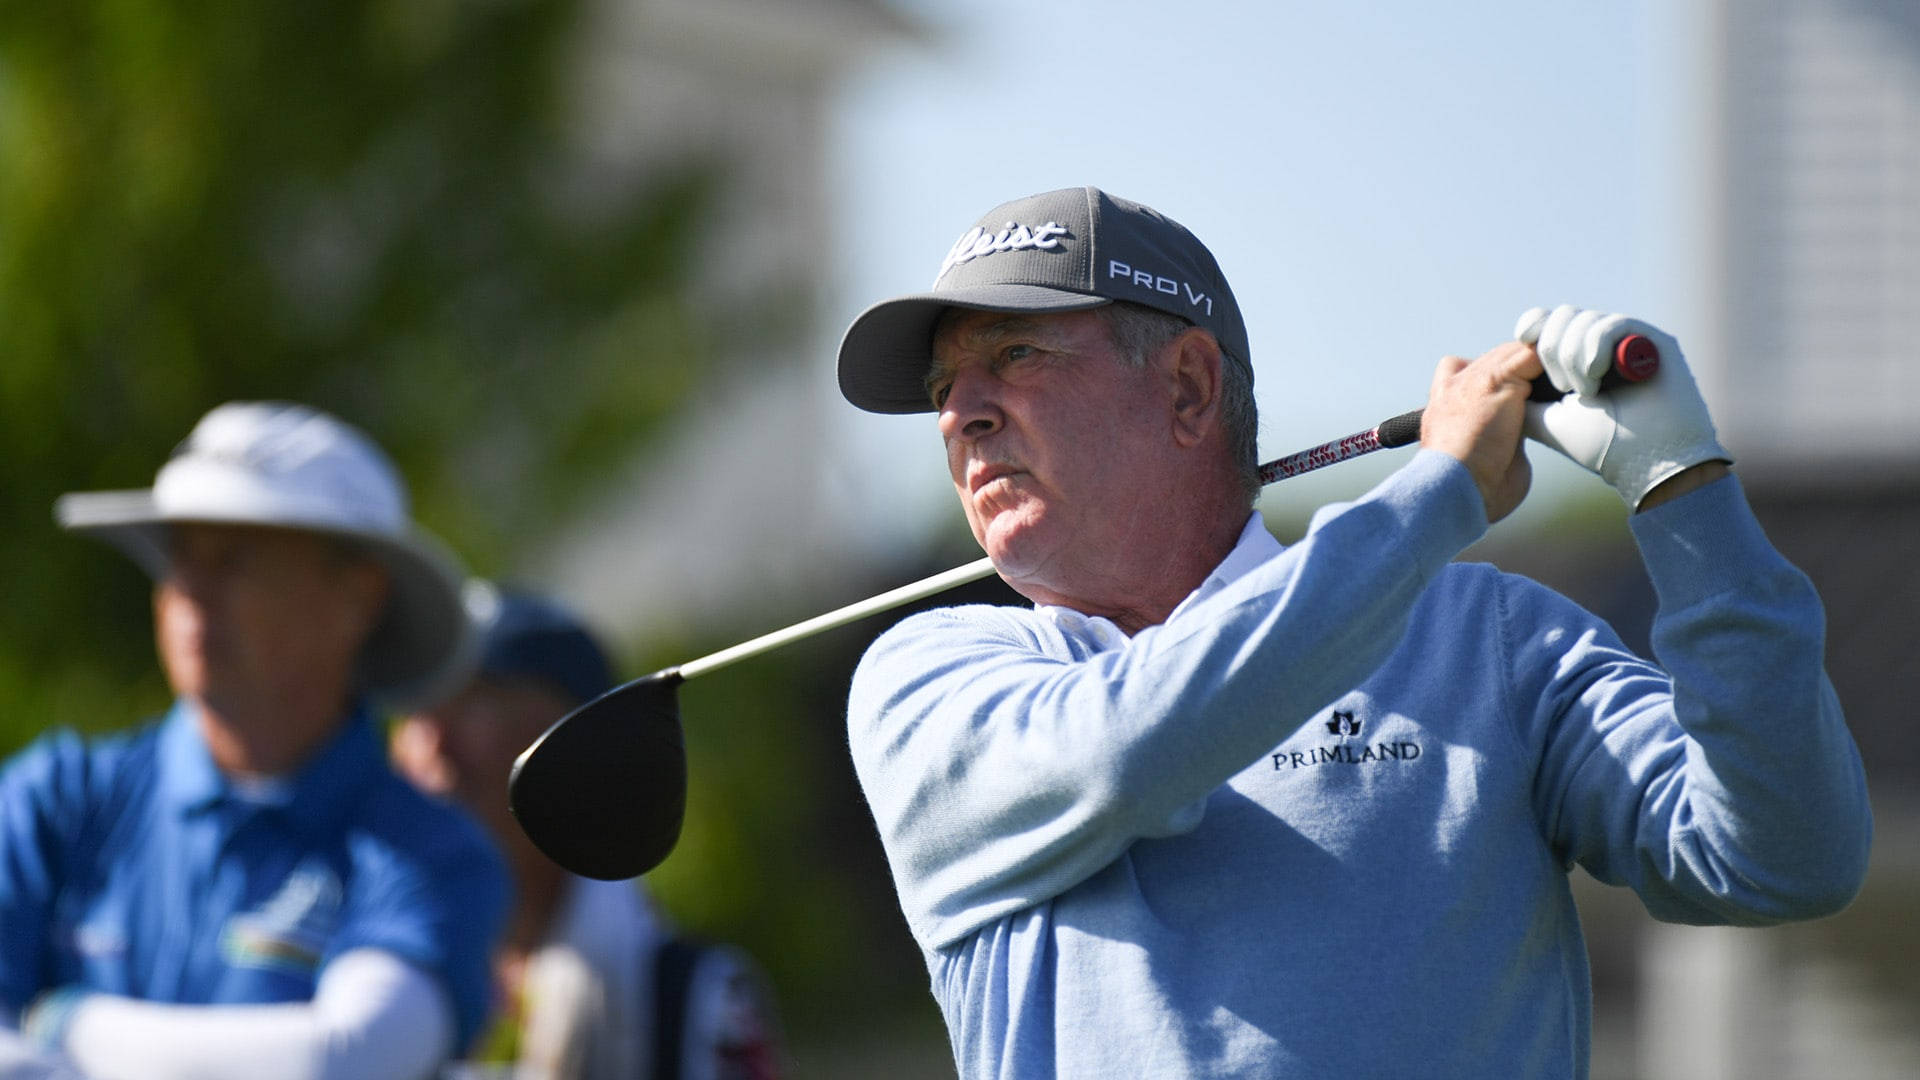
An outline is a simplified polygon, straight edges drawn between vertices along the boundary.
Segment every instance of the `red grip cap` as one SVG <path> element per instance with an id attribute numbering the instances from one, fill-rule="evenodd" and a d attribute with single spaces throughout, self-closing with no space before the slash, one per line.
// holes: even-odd
<path id="1" fill-rule="evenodd" d="M 1615 350 L 1614 369 L 1621 378 L 1629 382 L 1641 382 L 1651 377 L 1659 370 L 1660 360 L 1658 350 L 1654 342 L 1643 335 L 1629 334 L 1619 341 Z"/>

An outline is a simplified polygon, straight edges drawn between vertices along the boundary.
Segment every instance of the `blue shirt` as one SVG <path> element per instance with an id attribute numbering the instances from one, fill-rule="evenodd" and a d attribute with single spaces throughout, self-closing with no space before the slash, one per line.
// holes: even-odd
<path id="1" fill-rule="evenodd" d="M 320 969 L 335 956 L 361 946 L 385 950 L 438 979 L 454 1007 L 461 1046 L 478 1033 L 491 1007 L 490 948 L 504 920 L 507 898 L 505 863 L 479 827 L 460 812 L 420 794 L 388 768 L 382 743 L 368 715 L 357 712 L 300 771 L 265 793 L 240 791 L 214 764 L 190 705 L 182 701 L 161 721 L 89 743 L 69 731 L 44 735 L 0 772 L 0 1016 L 20 1014 L 39 992 L 70 986 L 158 1002 L 189 1004 L 297 1003 L 312 998 Z"/>
<path id="2" fill-rule="evenodd" d="M 1636 891 L 1656 918 L 1755 925 L 1833 912 L 1850 900 L 1865 874 L 1871 824 L 1860 761 L 1822 667 L 1823 615 L 1811 585 L 1769 546 L 1731 478 L 1632 519 L 1661 603 L 1653 639 L 1660 666 L 1631 654 L 1602 621 L 1533 581 L 1450 560 L 1486 528 L 1481 501 L 1463 465 L 1427 450 L 1361 501 L 1322 512 L 1301 542 L 1284 549 L 1253 519 L 1233 553 L 1165 622 L 1129 637 L 1108 621 L 1061 608 L 952 607 L 905 618 L 872 645 L 854 677 L 848 710 L 853 761 L 881 833 L 908 924 L 924 951 L 962 1077 L 1585 1077 L 1591 1004 L 1586 955 L 1567 876 L 1573 866 Z"/>

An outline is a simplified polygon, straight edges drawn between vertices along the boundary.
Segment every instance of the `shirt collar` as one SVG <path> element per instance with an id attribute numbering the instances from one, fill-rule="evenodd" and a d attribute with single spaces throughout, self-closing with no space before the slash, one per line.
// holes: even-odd
<path id="1" fill-rule="evenodd" d="M 1250 514 L 1234 547 L 1199 586 L 1179 603 L 1165 621 L 1171 623 L 1185 612 L 1247 573 L 1281 553 L 1283 545 L 1266 529 L 1262 515 L 1256 510 Z M 1105 649 L 1127 642 L 1128 636 L 1118 626 L 1104 617 L 1092 616 L 1059 605 L 1035 604 L 1036 611 L 1067 631 L 1091 639 Z"/>
<path id="2" fill-rule="evenodd" d="M 167 801 L 184 812 L 202 809 L 222 799 L 227 793 L 226 779 L 215 764 L 198 726 L 198 709 L 188 699 L 177 699 L 164 721 L 160 735 L 158 782 Z"/>
<path id="3" fill-rule="evenodd" d="M 1254 511 L 1250 515 L 1235 546 L 1200 585 L 1177 605 L 1166 621 L 1170 623 L 1181 617 L 1185 612 L 1284 551 L 1283 545 L 1266 529 L 1261 513 Z"/>
<path id="4" fill-rule="evenodd" d="M 386 768 L 385 756 L 369 712 L 360 705 L 344 720 L 339 729 L 310 760 L 289 777 L 290 798 L 281 809 L 298 826 L 323 831 L 347 815 L 357 803 L 368 783 Z M 159 780 L 165 799 L 182 813 L 201 811 L 227 801 L 239 801 L 229 778 L 216 766 L 199 728 L 197 707 L 187 699 L 179 699 L 165 718 L 160 736 Z"/>

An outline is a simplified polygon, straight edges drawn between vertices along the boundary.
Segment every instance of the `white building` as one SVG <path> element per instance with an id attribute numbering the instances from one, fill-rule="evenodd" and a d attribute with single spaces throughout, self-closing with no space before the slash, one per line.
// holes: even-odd
<path id="1" fill-rule="evenodd" d="M 813 349 L 821 338 L 818 290 L 836 270 L 827 152 L 835 84 L 868 54 L 914 40 L 918 32 L 881 0 L 604 0 L 583 44 L 578 138 L 592 184 L 611 197 L 691 166 L 716 165 L 722 184 L 713 232 L 702 239 L 695 283 L 698 301 L 716 315 L 715 335 L 726 349 L 730 378 L 702 372 L 672 427 L 646 452 L 617 499 L 526 571 L 574 603 L 592 622 L 631 642 L 696 623 L 706 632 L 770 630 L 833 596 L 830 585 L 858 565 L 859 552 L 844 551 L 823 508 L 819 445 L 829 399 Z"/>
<path id="2" fill-rule="evenodd" d="M 1705 75 L 1697 173 L 1702 345 L 1690 348 L 1724 439 L 1771 538 L 1819 587 L 1828 612 L 1828 666 L 1865 758 L 1876 811 L 1876 843 L 1870 880 L 1853 910 L 1823 923 L 1765 931 L 1647 926 L 1640 937 L 1637 1071 L 1596 1074 L 1657 1080 L 1920 1077 L 1920 1040 L 1912 1024 L 1920 998 L 1911 910 L 1920 892 L 1920 805 L 1912 794 L 1920 769 L 1920 741 L 1912 732 L 1910 643 L 1920 590 L 1920 431 L 1906 414 L 1920 392 L 1920 5 L 1913 0 L 1701 0 L 1694 57 Z"/>
<path id="3" fill-rule="evenodd" d="M 1707 326 L 1716 327 L 1719 340 L 1701 355 L 1722 361 L 1708 372 L 1716 417 L 1745 474 L 1771 481 L 1832 477 L 1842 469 L 1920 475 L 1920 427 L 1906 413 L 1920 396 L 1920 356 L 1915 321 L 1920 312 L 1920 5 L 1911 0 L 1706 0 L 1699 60 L 1707 74 L 1699 197 Z"/>

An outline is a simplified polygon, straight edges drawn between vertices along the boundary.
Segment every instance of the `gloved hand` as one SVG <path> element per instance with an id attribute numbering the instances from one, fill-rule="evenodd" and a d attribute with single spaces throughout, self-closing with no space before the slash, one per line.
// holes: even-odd
<path id="1" fill-rule="evenodd" d="M 1732 461 L 1732 457 L 1718 442 L 1711 419 L 1675 338 L 1649 324 L 1623 316 L 1561 306 L 1550 312 L 1538 307 L 1526 311 L 1516 323 L 1515 338 L 1536 347 L 1550 382 L 1566 396 L 1552 403 L 1528 403 L 1525 433 L 1601 476 L 1635 509 L 1653 488 L 1689 467 L 1712 460 Z M 1660 368 L 1650 379 L 1599 392 L 1599 382 L 1611 366 L 1617 342 L 1629 334 L 1641 334 L 1656 344 Z"/>

